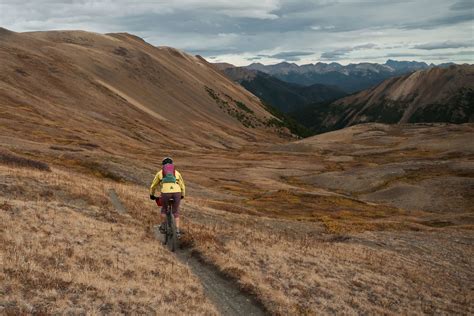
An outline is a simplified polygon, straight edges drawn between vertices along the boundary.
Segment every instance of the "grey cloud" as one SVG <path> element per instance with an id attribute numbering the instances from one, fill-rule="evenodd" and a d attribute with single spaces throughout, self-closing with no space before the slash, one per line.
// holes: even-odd
<path id="1" fill-rule="evenodd" d="M 377 46 L 376 44 L 372 43 L 366 43 L 368 44 L 360 45 L 353 47 L 353 50 L 368 49 L 372 48 L 376 48 Z"/>
<path id="2" fill-rule="evenodd" d="M 433 29 L 438 28 L 443 26 L 447 26 L 454 25 L 466 22 L 473 22 L 474 18 L 472 12 L 465 12 L 457 14 L 451 15 L 430 19 L 423 21 L 419 21 L 412 23 L 408 23 L 400 27 L 403 29 Z"/>
<path id="3" fill-rule="evenodd" d="M 215 55 L 222 55 L 231 53 L 235 51 L 236 49 L 231 47 L 229 48 L 221 48 L 223 49 L 216 48 L 196 49 L 192 50 L 194 49 L 187 50 L 187 52 L 196 55 L 201 55 L 206 57 L 214 55 L 216 57 Z"/>
<path id="4" fill-rule="evenodd" d="M 383 55 L 383 57 L 388 58 L 394 58 L 411 57 L 416 57 L 423 56 L 422 54 L 414 53 L 388 53 L 390 54 Z"/>
<path id="5" fill-rule="evenodd" d="M 244 59 L 249 60 L 260 60 L 264 58 L 267 58 L 271 55 L 265 54 L 258 54 L 252 57 L 247 57 Z"/>
<path id="6" fill-rule="evenodd" d="M 338 60 L 344 57 L 351 52 L 354 51 L 360 50 L 377 48 L 377 45 L 372 43 L 366 43 L 368 44 L 359 45 L 352 47 L 344 47 L 336 49 L 332 51 L 322 53 L 321 55 L 321 59 L 326 60 Z"/>
<path id="7" fill-rule="evenodd" d="M 283 59 L 289 61 L 296 61 L 300 60 L 302 56 L 307 56 L 315 54 L 313 52 L 295 51 L 288 51 L 286 52 L 282 52 L 275 54 L 269 56 L 269 57 L 277 59 Z"/>
<path id="8" fill-rule="evenodd" d="M 438 56 L 447 56 L 451 57 L 462 56 L 466 56 L 470 57 L 470 61 L 471 63 L 474 62 L 474 50 L 469 50 L 465 51 L 459 51 L 459 52 L 443 53 L 433 54 L 427 55 L 431 57 Z"/>
<path id="9" fill-rule="evenodd" d="M 471 0 L 461 0 L 463 1 L 458 1 L 452 5 L 451 4 L 450 9 L 455 11 L 458 10 L 474 10 L 474 2 Z M 472 15 L 472 12 L 471 13 Z"/>
<path id="10" fill-rule="evenodd" d="M 435 42 L 417 45 L 416 44 L 413 48 L 417 49 L 430 50 L 442 49 L 459 48 L 465 48 L 472 47 L 474 46 L 474 42 L 462 42 L 450 41 L 446 41 L 444 42 Z"/>
<path id="11" fill-rule="evenodd" d="M 338 1 L 282 1 L 280 8 L 274 11 L 275 14 L 282 16 L 293 14 L 298 14 L 304 12 L 311 12 L 324 9 L 325 7 L 329 7 L 335 5 L 337 5 Z"/>
<path id="12" fill-rule="evenodd" d="M 255 56 L 253 57 L 249 57 L 245 58 L 246 60 L 251 61 L 260 60 L 264 58 L 261 56 Z"/>
<path id="13" fill-rule="evenodd" d="M 233 0 L 199 0 L 149 1 L 133 2 L 129 0 L 37 0 L 33 1 L 19 0 L 0 0 L 0 24 L 15 31 L 24 31 L 54 29 L 80 29 L 99 32 L 127 32 L 135 34 L 155 45 L 173 46 L 195 54 L 223 59 L 225 55 L 242 56 L 239 58 L 281 59 L 292 61 L 303 60 L 307 63 L 313 55 L 326 59 L 344 60 L 361 55 L 350 52 L 376 48 L 382 53 L 393 53 L 415 47 L 412 44 L 397 48 L 396 43 L 415 43 L 422 37 L 425 44 L 419 42 L 417 46 L 451 40 L 460 42 L 468 40 L 467 36 L 472 34 L 472 27 L 463 22 L 472 21 L 472 1 L 458 0 L 377 0 L 268 0 L 264 1 L 246 0 L 237 1 Z M 369 41 L 378 46 L 355 45 Z M 266 52 L 281 52 L 270 55 Z M 457 24 L 457 29 L 449 27 Z M 439 34 L 432 31 L 440 29 Z"/>
<path id="14" fill-rule="evenodd" d="M 301 57 L 306 56 L 313 55 L 314 53 L 315 52 L 299 51 L 284 51 L 286 52 L 282 52 L 274 54 L 257 54 L 256 56 L 244 58 L 247 60 L 259 60 L 265 58 L 279 59 L 287 61 L 297 61 L 301 60 Z"/>
<path id="15" fill-rule="evenodd" d="M 356 60 L 386 60 L 392 58 L 400 58 L 407 59 L 405 58 L 419 59 L 423 60 L 429 58 L 429 59 L 444 60 L 455 60 L 459 59 L 464 60 L 466 56 L 471 57 L 471 62 L 474 61 L 474 51 L 459 51 L 461 52 L 439 53 L 431 53 L 427 54 L 415 53 L 390 53 L 382 55 L 372 56 L 363 56 L 353 58 Z"/>
<path id="16" fill-rule="evenodd" d="M 325 52 L 321 54 L 320 58 L 323 60 L 338 60 L 345 56 L 349 51 L 347 51 L 342 49 L 338 49 L 340 50 L 329 51 L 331 52 Z"/>

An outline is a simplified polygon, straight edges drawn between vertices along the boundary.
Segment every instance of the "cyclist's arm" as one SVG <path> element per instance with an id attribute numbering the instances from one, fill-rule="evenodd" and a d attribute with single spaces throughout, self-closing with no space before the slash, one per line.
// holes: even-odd
<path id="1" fill-rule="evenodd" d="M 179 185 L 181 189 L 181 194 L 184 198 L 185 196 L 185 184 L 183 179 L 180 173 L 178 171 L 177 174 L 177 182 Z"/>
<path id="2" fill-rule="evenodd" d="M 158 172 L 155 176 L 155 177 L 150 187 L 150 195 L 154 195 L 156 191 L 157 186 L 160 184 L 162 177 L 160 175 L 161 172 Z"/>

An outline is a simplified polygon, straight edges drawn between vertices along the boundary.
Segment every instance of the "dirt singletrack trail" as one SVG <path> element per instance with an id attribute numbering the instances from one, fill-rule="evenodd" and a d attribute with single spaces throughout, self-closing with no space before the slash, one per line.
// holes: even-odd
<path id="1" fill-rule="evenodd" d="M 214 305 L 220 314 L 226 316 L 230 316 L 247 315 L 252 316 L 265 315 L 265 313 L 256 300 L 249 295 L 244 293 L 239 289 L 238 285 L 234 282 L 226 278 L 210 265 L 203 262 L 194 256 L 192 256 L 191 250 L 178 248 L 174 255 L 184 264 L 189 266 L 191 270 L 198 278 L 202 283 L 205 294 Z M 109 189 L 108 192 L 111 202 L 119 213 L 126 213 L 126 210 L 121 202 L 114 189 Z M 158 231 L 158 225 L 154 227 L 154 236 L 156 240 L 162 243 L 164 242 L 163 235 Z"/>
<path id="2" fill-rule="evenodd" d="M 184 264 L 190 267 L 191 271 L 195 274 L 202 283 L 205 294 L 214 305 L 220 314 L 226 316 L 248 315 L 253 316 L 262 315 L 266 314 L 258 302 L 254 298 L 247 294 L 243 293 L 235 282 L 228 279 L 218 272 L 216 268 L 199 260 L 197 257 L 192 255 L 191 250 L 178 248 L 174 255 Z M 155 226 L 155 239 L 162 243 L 164 242 L 162 235 L 157 230 Z"/>
<path id="3" fill-rule="evenodd" d="M 242 292 L 234 282 L 221 275 L 214 267 L 202 262 L 194 256 L 192 256 L 190 250 L 178 250 L 176 254 L 180 261 L 189 266 L 193 272 L 200 280 L 203 286 L 206 295 L 214 305 L 221 315 L 231 316 L 238 315 L 265 315 L 265 313 L 256 300 L 249 295 Z"/>

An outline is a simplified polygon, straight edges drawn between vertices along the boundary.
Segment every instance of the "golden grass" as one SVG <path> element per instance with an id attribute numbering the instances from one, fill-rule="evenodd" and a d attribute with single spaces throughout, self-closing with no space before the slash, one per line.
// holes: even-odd
<path id="1" fill-rule="evenodd" d="M 419 183 L 424 180 L 436 178 L 451 177 L 474 178 L 474 172 L 471 170 L 453 170 L 448 168 L 444 168 L 440 166 L 424 166 L 424 167 L 411 170 L 406 170 L 404 174 L 399 176 L 393 177 L 385 181 L 376 187 L 373 187 L 368 190 L 358 192 L 354 195 L 359 196 L 388 188 L 393 184 L 402 182 L 404 183 L 415 184 Z"/>
<path id="2" fill-rule="evenodd" d="M 418 234 L 410 231 L 388 233 L 383 232 L 322 237 L 320 233 L 302 232 L 291 232 L 295 225 L 292 221 L 276 220 L 221 212 L 206 208 L 198 210 L 206 216 L 220 218 L 223 223 L 212 226 L 198 224 L 194 221 L 187 223 L 194 246 L 205 259 L 215 265 L 224 273 L 235 279 L 243 289 L 256 295 L 272 314 L 281 315 L 295 314 L 302 315 L 329 314 L 378 314 L 467 313 L 471 293 L 469 287 L 473 250 L 468 246 L 450 244 L 455 232 L 439 232 Z M 404 242 L 400 245 L 393 241 L 391 235 Z M 439 251 L 440 244 L 452 249 Z"/>
<path id="3" fill-rule="evenodd" d="M 183 207 L 183 227 L 187 233 L 181 242 L 238 283 L 242 289 L 256 296 L 272 314 L 286 315 L 343 314 L 468 314 L 472 293 L 470 286 L 473 252 L 469 244 L 470 227 L 456 223 L 456 231 L 449 226 L 435 224 L 438 217 L 422 212 L 406 212 L 397 208 L 363 202 L 345 196 L 316 194 L 290 176 L 257 172 L 258 166 L 243 176 L 227 166 L 233 163 L 226 154 L 212 159 L 225 159 L 212 170 L 217 180 L 208 179 L 199 169 L 189 171 L 187 179 L 212 193 L 212 198 L 202 194 L 188 194 Z M 213 314 L 215 310 L 204 297 L 196 279 L 152 238 L 152 226 L 157 223 L 158 209 L 148 198 L 147 188 L 113 181 L 94 171 L 96 166 L 83 165 L 79 168 L 91 168 L 84 175 L 55 169 L 49 173 L 0 167 L 0 174 L 8 185 L 0 197 L 0 213 L 3 221 L 2 238 L 9 246 L 1 249 L 3 258 L 25 257 L 35 270 L 14 270 L 15 266 L 26 267 L 19 261 L 8 261 L 9 270 L 2 273 L 2 293 L 6 293 L 10 312 L 27 312 L 33 309 L 63 313 L 74 304 L 73 293 L 81 293 L 79 305 L 89 313 L 153 313 L 143 306 L 145 300 L 155 313 Z M 155 261 L 166 262 L 183 273 L 186 281 L 196 292 L 180 287 L 172 295 L 169 291 L 176 280 L 169 270 L 160 271 L 163 265 L 154 265 Z M 121 216 L 114 211 L 107 195 L 108 188 L 114 188 L 128 212 Z M 26 284 L 37 284 L 21 275 L 38 280 L 50 279 L 43 291 L 28 292 Z M 178 310 L 171 298 L 178 295 L 188 300 Z M 150 277 L 158 271 L 163 283 L 150 285 Z M 271 188 L 267 193 L 263 187 L 248 185 L 260 179 Z M 46 245 L 53 235 L 65 238 L 54 246 Z M 278 162 L 270 161 L 268 168 L 280 171 Z M 5 236 L 19 236 L 20 243 L 12 241 Z M 31 234 L 35 242 L 30 245 L 24 241 Z M 84 222 L 76 227 L 65 220 Z M 41 208 L 41 218 L 34 217 Z M 61 224 L 48 225 L 50 221 Z"/>
<path id="4" fill-rule="evenodd" d="M 329 233 L 342 233 L 372 230 L 401 229 L 416 229 L 414 225 L 408 225 L 402 222 L 398 219 L 396 224 L 392 218 L 408 215 L 406 211 L 391 206 L 368 203 L 342 196 L 326 196 L 287 190 L 280 190 L 270 193 L 257 195 L 245 202 L 246 209 L 238 206 L 239 204 L 230 204 L 226 207 L 221 207 L 220 209 L 228 210 L 228 208 L 239 209 L 245 209 L 245 213 L 252 214 L 256 214 L 278 218 L 305 221 L 315 221 L 322 222 Z"/>
<path id="5" fill-rule="evenodd" d="M 143 224 L 129 215 L 119 215 L 111 208 L 106 195 L 107 187 L 115 187 L 124 198 L 124 203 L 136 216 L 139 211 L 149 214 L 149 208 L 137 193 L 141 191 L 137 187 L 121 185 L 55 169 L 50 173 L 0 167 L 0 175 L 6 182 L 15 183 L 16 189 L 0 195 L 0 250 L 2 271 L 0 275 L 3 310 L 6 314 L 40 313 L 55 314 L 105 314 L 216 314 L 215 309 L 204 296 L 202 288 L 196 277 L 159 243 L 150 237 Z M 23 192 L 18 188 L 24 188 L 28 193 Z"/>

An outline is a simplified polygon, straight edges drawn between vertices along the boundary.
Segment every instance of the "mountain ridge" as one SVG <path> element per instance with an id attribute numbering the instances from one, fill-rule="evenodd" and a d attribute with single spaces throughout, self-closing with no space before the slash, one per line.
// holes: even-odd
<path id="1" fill-rule="evenodd" d="M 363 90 L 376 85 L 389 78 L 413 72 L 419 70 L 427 69 L 436 65 L 429 65 L 425 62 L 411 61 L 398 61 L 389 59 L 385 64 L 363 62 L 363 63 L 343 65 L 334 62 L 330 63 L 324 63 L 320 62 L 313 64 L 298 65 L 294 63 L 284 62 L 272 65 L 264 65 L 260 63 L 253 63 L 244 67 L 250 69 L 258 70 L 274 76 L 283 81 L 305 85 L 309 85 L 317 83 L 336 86 L 348 93 L 352 93 Z M 450 63 L 439 65 L 442 67 L 448 67 Z"/>
<path id="2" fill-rule="evenodd" d="M 245 68 L 259 70 L 263 72 L 276 74 L 276 73 L 288 70 L 294 70 L 298 69 L 301 73 L 314 71 L 321 72 L 326 72 L 338 69 L 361 69 L 370 67 L 374 67 L 380 69 L 389 69 L 393 71 L 410 69 L 415 70 L 425 69 L 431 67 L 446 67 L 456 63 L 443 63 L 438 65 L 433 63 L 429 64 L 422 61 L 400 61 L 392 59 L 388 59 L 385 63 L 368 62 L 352 63 L 345 65 L 335 62 L 326 63 L 322 62 L 311 63 L 299 65 L 295 63 L 291 63 L 284 61 L 279 63 L 266 65 L 259 62 L 255 62 L 245 66 L 239 66 Z M 219 64 L 225 64 L 234 67 L 238 67 L 228 63 L 216 63 Z"/>
<path id="3" fill-rule="evenodd" d="M 393 124 L 406 123 L 431 123 L 436 122 L 459 123 L 474 122 L 474 65 L 452 65 L 447 68 L 436 67 L 389 79 L 374 87 L 351 95 L 328 104 L 314 104 L 300 113 L 293 113 L 294 117 L 301 119 L 305 126 L 309 125 L 318 132 L 330 131 L 362 123 L 372 122 Z"/>
<path id="4" fill-rule="evenodd" d="M 330 101 L 337 99 L 346 95 L 346 93 L 334 86 L 319 84 L 314 84 L 307 86 L 286 82 L 279 79 L 269 74 L 254 69 L 250 69 L 243 67 L 236 67 L 230 64 L 224 63 L 212 64 L 234 81 L 240 84 L 267 104 L 269 104 L 284 113 L 286 113 L 297 110 L 310 103 Z"/>

